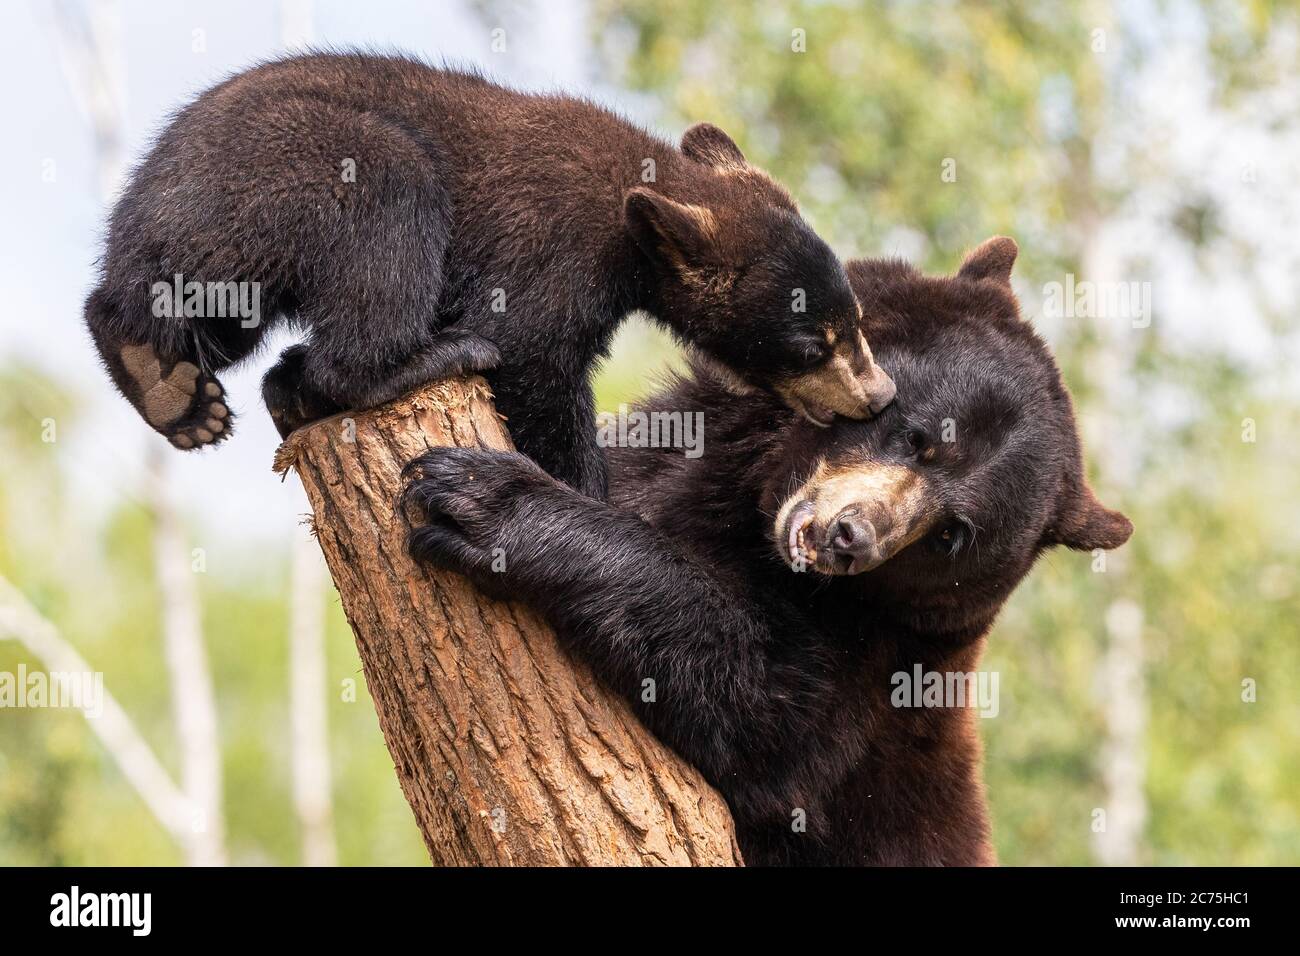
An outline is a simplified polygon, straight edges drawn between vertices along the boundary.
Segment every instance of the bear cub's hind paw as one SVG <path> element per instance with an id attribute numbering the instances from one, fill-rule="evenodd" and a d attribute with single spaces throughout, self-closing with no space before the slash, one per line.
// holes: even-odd
<path id="1" fill-rule="evenodd" d="M 282 439 L 287 439 L 291 433 L 313 422 L 342 410 L 340 406 L 319 394 L 307 384 L 304 375 L 307 346 L 301 343 L 285 349 L 277 362 L 263 377 L 262 390 L 263 400 Z"/>
<path id="2" fill-rule="evenodd" d="M 189 361 L 178 361 L 164 374 L 161 360 L 151 345 L 125 345 L 119 352 L 120 362 L 135 386 L 135 393 L 129 397 L 146 422 L 179 449 L 190 450 L 219 442 L 230 436 L 232 416 L 224 400 L 224 391 L 220 382 Z"/>

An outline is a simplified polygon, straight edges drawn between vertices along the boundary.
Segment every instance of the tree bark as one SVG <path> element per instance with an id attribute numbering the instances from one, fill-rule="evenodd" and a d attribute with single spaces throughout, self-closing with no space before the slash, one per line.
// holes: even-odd
<path id="1" fill-rule="evenodd" d="M 565 656 L 548 625 L 528 608 L 483 597 L 461 576 L 416 566 L 405 554 L 406 521 L 396 510 L 402 466 L 430 445 L 512 447 L 483 379 L 471 378 L 436 382 L 382 408 L 326 419 L 291 435 L 276 454 L 276 471 L 296 469 L 313 507 L 315 530 L 357 640 L 365 674 L 396 771 L 435 865 L 741 865 L 727 805 L 699 774 L 641 726 L 627 704 L 598 684 L 587 668 Z"/>

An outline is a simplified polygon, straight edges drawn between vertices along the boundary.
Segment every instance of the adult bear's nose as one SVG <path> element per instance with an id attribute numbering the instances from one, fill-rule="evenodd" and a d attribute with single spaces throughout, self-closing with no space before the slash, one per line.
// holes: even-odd
<path id="1" fill-rule="evenodd" d="M 832 526 L 828 546 L 835 559 L 835 572 L 843 574 L 854 574 L 878 564 L 880 559 L 877 537 L 874 526 L 854 509 L 840 514 Z"/>

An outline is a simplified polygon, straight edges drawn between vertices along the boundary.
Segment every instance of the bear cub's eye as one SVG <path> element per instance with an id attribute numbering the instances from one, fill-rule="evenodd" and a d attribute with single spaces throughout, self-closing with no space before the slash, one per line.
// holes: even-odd
<path id="1" fill-rule="evenodd" d="M 828 355 L 830 351 L 829 346 L 823 342 L 811 342 L 804 346 L 801 357 L 804 366 L 808 368 L 814 367 L 822 362 Z"/>

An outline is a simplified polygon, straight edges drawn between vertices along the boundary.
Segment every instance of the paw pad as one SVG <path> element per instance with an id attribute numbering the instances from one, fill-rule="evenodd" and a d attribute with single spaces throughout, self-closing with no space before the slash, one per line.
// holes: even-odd
<path id="1" fill-rule="evenodd" d="M 150 345 L 131 345 L 121 348 L 120 357 L 123 366 L 138 388 L 136 406 L 148 424 L 166 437 L 177 448 L 188 449 L 214 443 L 229 434 L 230 409 L 223 403 L 224 392 L 219 382 L 204 373 L 199 367 L 188 361 L 176 362 L 164 377 L 161 360 Z"/>

